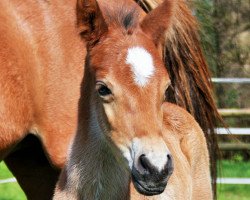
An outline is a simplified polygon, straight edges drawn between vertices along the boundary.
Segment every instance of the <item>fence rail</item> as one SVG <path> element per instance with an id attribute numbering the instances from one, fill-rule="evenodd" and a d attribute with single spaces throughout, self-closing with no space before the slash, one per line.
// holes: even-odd
<path id="1" fill-rule="evenodd" d="M 242 143 L 238 142 L 240 143 L 219 143 L 219 147 L 220 149 L 225 151 L 232 150 L 250 150 L 250 143 Z"/>
<path id="2" fill-rule="evenodd" d="M 18 181 L 14 178 L 7 178 L 9 179 L 0 180 L 0 184 L 9 183 L 13 183 Z"/>
<path id="3" fill-rule="evenodd" d="M 211 78 L 212 82 L 217 83 L 234 83 L 245 84 L 249 84 L 250 82 L 250 78 L 212 78 L 212 80 Z"/>
<path id="4" fill-rule="evenodd" d="M 218 109 L 219 113 L 224 117 L 241 117 L 250 116 L 250 108 L 244 108 L 242 109 Z"/>
<path id="5" fill-rule="evenodd" d="M 232 134 L 233 135 L 250 135 L 250 128 L 231 128 L 225 129 L 227 128 L 216 128 L 215 130 L 217 134 L 222 135 Z"/>
<path id="6" fill-rule="evenodd" d="M 250 184 L 250 178 L 217 178 L 217 183 L 224 184 Z"/>

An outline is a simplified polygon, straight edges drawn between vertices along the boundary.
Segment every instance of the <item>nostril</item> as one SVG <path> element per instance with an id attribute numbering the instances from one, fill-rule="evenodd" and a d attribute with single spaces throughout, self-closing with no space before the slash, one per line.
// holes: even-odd
<path id="1" fill-rule="evenodd" d="M 165 166 L 165 169 L 168 175 L 172 174 L 173 170 L 173 160 L 171 154 L 168 154 L 167 157 L 168 158 L 167 162 Z"/>
<path id="2" fill-rule="evenodd" d="M 143 169 L 147 170 L 148 168 L 148 161 L 145 155 L 146 154 L 142 154 L 139 158 L 140 163 L 143 168 Z"/>
<path id="3" fill-rule="evenodd" d="M 169 153 L 167 156 L 168 160 L 167 162 L 171 164 L 172 164 L 172 157 Z"/>
<path id="4" fill-rule="evenodd" d="M 149 160 L 146 156 L 147 155 L 143 154 L 139 157 L 139 161 L 141 166 L 145 172 L 153 173 L 150 171 L 152 171 L 153 167 Z"/>

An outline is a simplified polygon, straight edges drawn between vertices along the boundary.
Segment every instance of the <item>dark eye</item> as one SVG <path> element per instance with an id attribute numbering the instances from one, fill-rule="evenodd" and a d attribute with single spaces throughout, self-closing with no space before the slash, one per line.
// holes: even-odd
<path id="1" fill-rule="evenodd" d="M 106 86 L 104 85 L 100 85 L 98 89 L 97 90 L 100 96 L 106 96 L 112 94 L 111 90 Z"/>
<path id="2" fill-rule="evenodd" d="M 96 84 L 96 89 L 99 95 L 102 99 L 104 103 L 109 103 L 113 101 L 114 100 L 114 96 L 113 96 L 112 92 L 104 82 L 98 81 Z"/>

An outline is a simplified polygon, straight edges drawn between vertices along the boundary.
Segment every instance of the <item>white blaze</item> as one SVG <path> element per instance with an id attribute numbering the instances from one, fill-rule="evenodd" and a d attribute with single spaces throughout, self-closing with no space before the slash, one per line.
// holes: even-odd
<path id="1" fill-rule="evenodd" d="M 152 57 L 150 53 L 145 49 L 141 47 L 137 46 L 138 47 L 133 47 L 128 49 L 128 53 L 126 59 L 126 64 L 129 64 L 131 67 L 134 74 L 134 79 L 136 83 L 140 86 L 144 86 L 147 84 L 148 80 L 154 73 L 155 68 L 154 66 Z"/>

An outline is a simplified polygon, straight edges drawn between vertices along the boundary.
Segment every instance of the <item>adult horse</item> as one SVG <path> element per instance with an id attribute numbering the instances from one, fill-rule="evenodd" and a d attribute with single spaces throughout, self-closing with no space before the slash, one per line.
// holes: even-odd
<path id="1" fill-rule="evenodd" d="M 85 44 L 81 40 L 75 25 L 75 0 L 69 1 L 61 1 L 57 0 L 49 1 L 14 0 L 0 2 L 1 11 L 0 16 L 0 122 L 0 159 L 4 160 L 15 176 L 28 197 L 34 199 L 50 199 L 58 176 L 59 170 L 64 164 L 68 146 L 76 128 L 77 104 L 80 94 L 80 83 L 83 77 L 83 59 L 86 55 Z M 164 40 L 159 45 L 171 79 L 173 89 L 167 92 L 168 99 L 189 110 L 200 124 L 206 135 L 209 146 L 210 153 L 214 153 L 217 146 L 213 132 L 213 122 L 218 114 L 211 96 L 209 76 L 200 48 L 196 31 L 196 23 L 184 1 L 178 1 L 172 19 L 171 23 Z M 157 1 L 140 1 L 139 3 L 146 12 L 157 5 Z M 216 157 L 211 156 L 212 163 Z M 42 156 L 44 151 L 46 157 Z M 207 133 L 210 128 L 210 134 Z"/>

